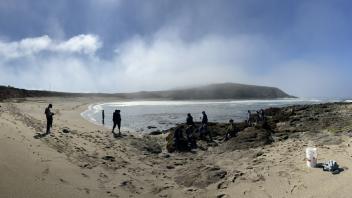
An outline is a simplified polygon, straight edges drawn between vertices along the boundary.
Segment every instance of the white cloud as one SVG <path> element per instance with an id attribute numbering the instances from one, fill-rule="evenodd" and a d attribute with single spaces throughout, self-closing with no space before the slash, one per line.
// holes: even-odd
<path id="1" fill-rule="evenodd" d="M 9 58 L 9 59 L 23 57 L 21 56 L 26 56 L 34 54 L 46 49 L 49 47 L 52 41 L 51 40 L 48 36 L 41 36 L 43 37 L 30 38 L 26 38 L 20 41 L 5 43 L 7 42 L 1 42 L 0 40 L 0 57 Z"/>
<path id="2" fill-rule="evenodd" d="M 94 35 L 88 35 L 80 34 L 82 35 L 75 36 L 64 42 L 60 42 L 53 46 L 52 45 L 52 50 L 57 51 L 72 53 L 76 53 L 93 54 L 100 48 L 102 47 L 102 43 L 100 42 L 98 37 Z"/>
<path id="3" fill-rule="evenodd" d="M 100 48 L 102 47 L 102 44 L 97 36 L 88 34 L 86 35 L 82 34 L 71 38 L 66 41 L 60 41 L 52 40 L 49 36 L 45 35 L 40 37 L 26 38 L 19 41 L 10 42 L 0 41 L 0 57 L 4 59 L 14 59 L 28 56 L 32 56 L 45 51 L 50 52 L 72 53 L 93 54 Z"/>

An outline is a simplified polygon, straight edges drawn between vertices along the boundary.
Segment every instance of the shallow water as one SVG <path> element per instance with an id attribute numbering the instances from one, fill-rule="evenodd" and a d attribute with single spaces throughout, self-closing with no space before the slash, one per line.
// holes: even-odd
<path id="1" fill-rule="evenodd" d="M 122 130 L 127 131 L 148 132 L 158 130 L 164 130 L 176 125 L 174 124 L 185 122 L 187 113 L 191 113 L 195 121 L 201 121 L 201 112 L 206 111 L 210 122 L 226 122 L 230 119 L 237 121 L 242 121 L 246 119 L 248 110 L 254 110 L 265 109 L 271 107 L 282 107 L 297 104 L 315 104 L 329 102 L 337 102 L 342 100 L 328 99 L 299 99 L 256 100 L 223 100 L 201 101 L 139 101 L 117 102 L 94 104 L 90 105 L 87 111 L 81 113 L 83 117 L 96 124 L 102 124 L 102 111 L 104 108 L 105 114 L 105 125 L 108 129 L 112 127 L 112 114 L 115 109 L 121 109 L 122 125 Z M 148 126 L 156 127 L 148 129 Z"/>

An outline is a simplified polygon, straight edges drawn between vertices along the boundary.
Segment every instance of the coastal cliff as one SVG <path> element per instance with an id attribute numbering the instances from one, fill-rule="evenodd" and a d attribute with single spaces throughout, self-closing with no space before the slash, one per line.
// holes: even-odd
<path id="1" fill-rule="evenodd" d="M 220 84 L 214 84 L 190 88 L 168 90 L 162 91 L 145 91 L 130 93 L 74 93 L 34 90 L 20 89 L 8 86 L 0 86 L 0 99 L 35 97 L 83 97 L 87 96 L 104 97 L 115 97 L 125 99 L 144 99 L 177 100 L 202 100 L 225 99 L 266 99 L 287 98 L 291 98 L 293 97 L 278 88 L 272 87 L 261 86 L 232 83 L 222 83 Z"/>

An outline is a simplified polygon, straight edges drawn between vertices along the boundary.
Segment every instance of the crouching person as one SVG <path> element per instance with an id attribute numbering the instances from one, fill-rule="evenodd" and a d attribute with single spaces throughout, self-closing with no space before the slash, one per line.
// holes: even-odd
<path id="1" fill-rule="evenodd" d="M 187 140 L 189 144 L 190 149 L 196 149 L 197 147 L 196 138 L 194 132 L 194 128 L 191 124 L 190 126 L 188 126 L 186 130 Z"/>
<path id="2" fill-rule="evenodd" d="M 224 138 L 225 141 L 229 140 L 230 138 L 235 137 L 237 136 L 238 130 L 235 125 L 233 120 L 231 118 L 229 121 L 229 126 L 228 126 L 226 134 Z"/>
<path id="3" fill-rule="evenodd" d="M 182 150 L 182 142 L 181 144 L 183 137 L 183 127 L 182 125 L 178 127 L 177 127 L 174 133 L 173 140 L 175 149 L 177 150 L 175 151 L 179 151 Z"/>

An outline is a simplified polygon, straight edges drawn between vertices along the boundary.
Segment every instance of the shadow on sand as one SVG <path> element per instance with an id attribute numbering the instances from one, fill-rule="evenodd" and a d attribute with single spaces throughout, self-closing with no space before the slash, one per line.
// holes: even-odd
<path id="1" fill-rule="evenodd" d="M 127 134 L 124 134 L 120 133 L 122 134 L 113 133 L 113 137 L 117 139 L 125 137 L 127 137 Z"/>
<path id="2" fill-rule="evenodd" d="M 40 139 L 45 137 L 50 134 L 48 133 L 36 133 L 33 137 L 36 139 Z"/>

